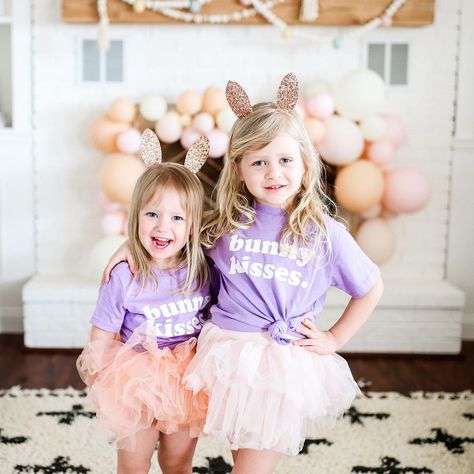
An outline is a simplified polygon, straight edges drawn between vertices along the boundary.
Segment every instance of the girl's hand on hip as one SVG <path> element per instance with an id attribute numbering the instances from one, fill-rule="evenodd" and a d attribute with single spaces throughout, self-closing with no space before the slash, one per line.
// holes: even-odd
<path id="1" fill-rule="evenodd" d="M 304 319 L 295 330 L 305 336 L 307 338 L 293 341 L 292 344 L 304 347 L 308 351 L 321 355 L 326 355 L 334 353 L 339 348 L 336 340 L 333 334 L 329 331 L 319 331 L 316 327 L 309 319 Z"/>

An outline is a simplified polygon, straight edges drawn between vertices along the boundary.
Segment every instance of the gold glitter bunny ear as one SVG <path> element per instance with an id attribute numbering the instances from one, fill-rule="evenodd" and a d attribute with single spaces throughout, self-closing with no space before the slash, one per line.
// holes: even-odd
<path id="1" fill-rule="evenodd" d="M 201 136 L 196 141 L 189 149 L 186 155 L 184 166 L 188 168 L 191 171 L 196 174 L 201 168 L 207 159 L 209 154 L 210 145 L 207 137 Z"/>
<path id="2" fill-rule="evenodd" d="M 289 111 L 293 110 L 298 100 L 299 90 L 298 81 L 296 77 L 293 73 L 288 73 L 282 80 L 278 90 L 277 100 L 276 105 L 277 103 L 278 108 Z"/>
<path id="3" fill-rule="evenodd" d="M 236 114 L 238 118 L 242 118 L 251 113 L 252 109 L 249 98 L 247 94 L 241 86 L 236 82 L 232 81 L 228 81 L 226 88 L 226 97 L 232 111 Z"/>
<path id="4" fill-rule="evenodd" d="M 141 138 L 140 155 L 144 163 L 147 168 L 155 164 L 161 163 L 162 159 L 162 155 L 161 146 L 158 138 L 154 132 L 150 129 L 146 129 L 142 134 Z"/>

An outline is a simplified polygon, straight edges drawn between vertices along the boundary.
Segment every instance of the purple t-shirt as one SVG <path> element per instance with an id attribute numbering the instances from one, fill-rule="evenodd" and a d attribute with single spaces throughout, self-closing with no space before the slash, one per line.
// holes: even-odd
<path id="1" fill-rule="evenodd" d="M 256 203 L 256 220 L 249 229 L 236 231 L 220 238 L 217 245 L 206 253 L 220 272 L 220 286 L 217 301 L 211 308 L 211 320 L 221 328 L 239 331 L 253 332 L 268 331 L 277 342 L 288 345 L 291 339 L 305 337 L 293 330 L 305 317 L 313 321 L 322 310 L 328 288 L 334 286 L 356 298 L 365 295 L 374 285 L 379 277 L 379 269 L 360 248 L 344 226 L 327 216 L 325 220 L 332 247 L 330 255 L 323 247 L 320 257 L 310 257 L 308 249 L 302 247 L 294 248 L 289 252 L 280 246 L 281 233 L 287 222 L 287 211 Z"/>
<path id="2" fill-rule="evenodd" d="M 110 281 L 101 285 L 96 307 L 90 320 L 91 324 L 103 330 L 120 334 L 124 343 L 128 340 L 136 328 L 147 322 L 147 332 L 155 336 L 159 348 L 168 347 L 172 348 L 181 342 L 198 335 L 204 322 L 202 312 L 210 300 L 209 293 L 209 285 L 205 286 L 201 291 L 185 295 L 178 292 L 179 283 L 185 279 L 186 273 L 186 268 L 167 270 L 154 269 L 159 283 L 158 290 L 148 283 L 140 294 L 140 284 L 134 280 L 127 263 L 123 262 L 115 267 L 111 274 Z"/>

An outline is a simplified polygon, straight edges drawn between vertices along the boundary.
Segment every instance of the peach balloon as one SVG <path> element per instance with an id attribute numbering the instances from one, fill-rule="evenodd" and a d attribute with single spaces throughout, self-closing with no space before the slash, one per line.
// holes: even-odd
<path id="1" fill-rule="evenodd" d="M 118 151 L 116 140 L 118 134 L 129 128 L 129 124 L 121 122 L 114 122 L 104 115 L 95 120 L 91 125 L 90 136 L 93 143 L 100 151 L 107 153 L 114 153 Z"/>
<path id="2" fill-rule="evenodd" d="M 403 125 L 400 119 L 394 115 L 388 114 L 383 114 L 382 116 L 385 122 L 385 132 L 383 138 L 391 143 L 397 148 L 403 141 L 405 136 L 405 130 Z"/>
<path id="3" fill-rule="evenodd" d="M 367 220 L 362 223 L 356 235 L 356 240 L 361 248 L 376 264 L 380 265 L 385 263 L 395 254 L 396 241 L 395 234 L 391 226 L 387 220 L 380 218 Z"/>
<path id="4" fill-rule="evenodd" d="M 325 134 L 325 126 L 323 122 L 317 119 L 313 118 L 309 118 L 304 121 L 304 125 L 310 139 L 313 144 L 317 144 L 321 142 L 324 138 Z"/>
<path id="5" fill-rule="evenodd" d="M 402 213 L 412 213 L 417 211 L 424 207 L 430 198 L 431 191 L 431 187 L 429 182 L 423 173 L 415 169 L 409 168 L 400 168 L 386 173 L 385 180 L 385 187 L 383 195 L 382 203 L 384 207 L 395 214 Z"/>
<path id="6" fill-rule="evenodd" d="M 363 151 L 364 147 L 364 141 L 359 127 L 353 121 L 343 117 L 337 116 L 332 116 L 324 121 L 326 129 L 324 138 L 319 144 L 319 150 L 324 160 L 329 163 L 337 166 L 347 164 L 359 158 Z"/>
<path id="7" fill-rule="evenodd" d="M 173 143 L 179 140 L 181 136 L 182 128 L 179 115 L 176 111 L 168 112 L 156 123 L 155 130 L 158 137 L 163 143 Z"/>
<path id="8" fill-rule="evenodd" d="M 130 128 L 117 135 L 116 143 L 117 147 L 121 153 L 134 154 L 138 152 L 140 147 L 141 139 L 141 133 L 136 128 Z"/>
<path id="9" fill-rule="evenodd" d="M 367 158 L 374 163 L 382 165 L 388 162 L 393 159 L 395 152 L 394 146 L 389 142 L 385 140 L 379 140 L 370 144 L 367 148 Z"/>
<path id="10" fill-rule="evenodd" d="M 136 106 L 134 102 L 129 99 L 123 98 L 119 98 L 114 101 L 109 108 L 108 113 L 108 117 L 112 120 L 118 122 L 122 122 L 129 123 L 133 121 L 136 115 Z"/>
<path id="11" fill-rule="evenodd" d="M 141 160 L 134 156 L 123 154 L 113 154 L 107 158 L 102 169 L 100 178 L 102 190 L 111 201 L 126 204 L 130 202 L 135 184 L 138 179 L 145 169 L 145 166 Z"/>
<path id="12" fill-rule="evenodd" d="M 203 100 L 202 110 L 212 115 L 216 114 L 220 110 L 228 105 L 225 93 L 223 89 L 214 86 L 210 86 L 204 91 Z"/>
<path id="13" fill-rule="evenodd" d="M 384 187 L 384 180 L 382 171 L 377 166 L 366 160 L 359 160 L 340 169 L 337 174 L 335 182 L 335 194 L 337 202 L 347 210 L 353 212 L 360 212 L 365 211 L 377 205 L 382 198 Z"/>
<path id="14" fill-rule="evenodd" d="M 203 100 L 202 96 L 195 91 L 189 90 L 181 93 L 177 100 L 176 105 L 176 109 L 180 114 L 184 114 L 195 115 L 201 110 L 202 106 Z"/>
<path id="15" fill-rule="evenodd" d="M 214 127 L 214 119 L 210 114 L 205 112 L 201 112 L 194 117 L 191 125 L 194 130 L 201 134 L 206 134 L 210 132 Z"/>

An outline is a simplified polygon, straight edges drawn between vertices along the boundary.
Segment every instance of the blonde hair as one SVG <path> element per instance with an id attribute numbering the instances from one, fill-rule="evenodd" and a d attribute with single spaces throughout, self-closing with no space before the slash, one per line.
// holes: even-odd
<path id="1" fill-rule="evenodd" d="M 143 173 L 136 183 L 133 193 L 130 210 L 128 228 L 130 250 L 137 269 L 136 277 L 140 282 L 142 291 L 147 281 L 152 281 L 157 288 L 159 282 L 153 271 L 153 259 L 143 246 L 139 238 L 139 219 L 140 213 L 144 206 L 149 203 L 157 190 L 165 190 L 171 187 L 179 194 L 182 205 L 185 210 L 189 232 L 189 236 L 179 258 L 177 267 L 186 266 L 187 270 L 186 280 L 179 283 L 179 291 L 185 293 L 201 290 L 208 279 L 208 269 L 201 245 L 200 238 L 203 210 L 204 191 L 199 179 L 188 169 L 181 165 L 173 163 L 164 163 L 151 166 Z"/>
<path id="2" fill-rule="evenodd" d="M 220 237 L 237 229 L 247 228 L 255 221 L 254 198 L 237 174 L 237 168 L 246 153 L 259 150 L 267 145 L 280 133 L 286 133 L 298 142 L 299 148 L 305 167 L 300 189 L 287 210 L 288 214 L 288 224 L 284 227 L 280 242 L 291 246 L 301 244 L 313 250 L 316 255 L 323 238 L 331 247 L 323 217 L 334 204 L 324 191 L 322 176 L 324 172 L 323 165 L 307 134 L 306 130 L 294 111 L 290 112 L 280 109 L 273 103 L 261 103 L 254 106 L 251 113 L 236 121 L 232 129 L 222 171 L 216 187 L 216 209 L 206 216 L 204 228 L 203 245 L 207 248 L 213 248 Z"/>

